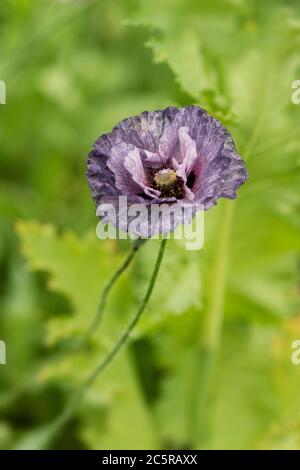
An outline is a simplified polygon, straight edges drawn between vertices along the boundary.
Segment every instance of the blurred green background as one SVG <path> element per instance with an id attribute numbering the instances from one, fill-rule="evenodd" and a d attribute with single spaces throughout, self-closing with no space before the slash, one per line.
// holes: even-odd
<path id="1" fill-rule="evenodd" d="M 7 343 L 7 365 L 0 365 L 0 448 L 113 449 L 219 448 L 238 449 L 300 448 L 300 367 L 291 363 L 291 342 L 300 338 L 299 281 L 300 216 L 300 149 L 299 129 L 300 107 L 291 102 L 292 82 L 300 78 L 300 8 L 296 0 L 0 0 L 0 79 L 7 83 L 7 105 L 0 105 L 0 212 L 0 338 Z M 239 150 L 247 162 L 250 177 L 236 201 L 222 201 L 205 215 L 205 247 L 200 251 L 185 251 L 182 243 L 170 240 L 153 298 L 129 343 L 107 370 L 89 387 L 71 419 L 45 443 L 40 440 L 43 428 L 57 418 L 88 375 L 113 346 L 130 319 L 149 281 L 159 242 L 150 240 L 140 251 L 128 273 L 117 284 L 100 327 L 80 352 L 64 353 L 65 343 L 81 337 L 95 313 L 99 292 L 129 250 L 129 241 L 97 241 L 95 209 L 86 183 L 86 156 L 96 138 L 126 116 L 171 105 L 183 105 L 197 103 L 219 118 L 230 129 Z"/>

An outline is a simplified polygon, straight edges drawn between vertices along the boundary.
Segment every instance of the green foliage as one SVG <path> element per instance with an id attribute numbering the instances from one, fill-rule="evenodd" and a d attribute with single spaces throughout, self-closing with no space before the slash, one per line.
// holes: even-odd
<path id="1" fill-rule="evenodd" d="M 48 288 L 52 290 L 57 291 L 66 296 L 71 304 L 72 312 L 61 312 L 60 318 L 51 318 L 49 343 L 55 342 L 66 336 L 81 333 L 85 326 L 92 318 L 99 295 L 99 291 L 104 285 L 105 281 L 117 266 L 118 254 L 112 242 L 100 244 L 93 233 L 88 233 L 84 238 L 78 239 L 73 232 L 66 232 L 59 237 L 55 232 L 54 227 L 49 225 L 40 225 L 36 223 L 19 223 L 18 230 L 23 242 L 23 252 L 29 261 L 30 269 L 48 272 Z"/>
<path id="2" fill-rule="evenodd" d="M 201 252 L 185 251 L 182 243 L 170 240 L 154 294 L 129 343 L 111 366 L 88 389 L 69 426 L 53 441 L 53 448 L 299 448 L 298 369 L 290 362 L 291 342 L 299 337 L 299 277 L 300 181 L 298 124 L 300 108 L 291 103 L 291 82 L 299 78 L 300 8 L 294 1 L 192 0 L 49 2 L 5 0 L 0 7 L 0 35 L 2 60 L 0 78 L 8 82 L 8 105 L 0 108 L 3 115 L 0 132 L 2 142 L 0 204 L 2 214 L 0 244 L 1 307 L 0 334 L 9 346 L 9 362 L 0 371 L 0 448 L 10 448 L 27 441 L 36 446 L 32 432 L 55 418 L 92 369 L 100 362 L 123 332 L 146 289 L 158 247 L 157 241 L 149 241 L 143 246 L 129 271 L 117 282 L 101 324 L 81 350 L 70 352 L 67 347 L 83 335 L 95 313 L 100 292 L 129 249 L 127 242 L 98 241 L 92 229 L 96 222 L 85 179 L 85 156 L 95 138 L 125 116 L 173 104 L 182 105 L 193 102 L 208 109 L 230 129 L 249 170 L 249 181 L 239 192 L 238 201 L 222 201 L 205 215 L 205 245 Z"/>

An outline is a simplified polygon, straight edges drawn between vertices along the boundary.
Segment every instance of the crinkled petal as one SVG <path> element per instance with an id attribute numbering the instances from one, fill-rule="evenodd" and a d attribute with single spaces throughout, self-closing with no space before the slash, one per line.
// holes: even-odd
<path id="1" fill-rule="evenodd" d="M 169 107 L 164 110 L 160 110 L 152 112 L 144 112 L 137 116 L 130 117 L 122 121 L 115 127 L 111 133 L 106 135 L 106 137 L 112 145 L 121 142 L 126 142 L 131 144 L 138 148 L 150 151 L 150 152 L 157 153 L 160 139 L 166 127 L 169 126 L 177 112 L 177 108 L 173 107 Z M 101 137 L 97 142 L 100 144 Z"/>
<path id="2" fill-rule="evenodd" d="M 134 182 L 138 184 L 145 194 L 152 197 L 159 197 L 161 192 L 152 188 L 148 186 L 147 178 L 145 174 L 144 167 L 141 159 L 140 152 L 135 148 L 126 155 L 124 161 L 124 166 L 128 172 L 131 176 Z"/>
<path id="3" fill-rule="evenodd" d="M 160 139 L 158 147 L 158 152 L 161 158 L 166 165 L 168 162 L 180 162 L 181 158 L 179 137 L 178 134 L 178 130 L 175 126 L 169 125 L 164 131 Z"/>
<path id="4" fill-rule="evenodd" d="M 126 156 L 134 149 L 133 146 L 126 143 L 121 143 L 111 148 L 110 154 L 107 162 L 107 166 L 115 176 L 115 184 L 117 188 L 123 195 L 138 194 L 141 192 L 140 185 L 135 182 L 132 177 L 129 171 L 125 168 L 124 164 Z"/>
<path id="5" fill-rule="evenodd" d="M 188 133 L 188 129 L 185 127 L 180 128 L 178 133 L 179 135 L 180 146 L 181 158 L 182 162 L 176 171 L 177 175 L 181 176 L 186 183 L 186 181 L 188 176 L 192 170 L 194 165 L 197 160 L 197 156 L 196 145 L 195 141 L 191 139 Z"/>
<path id="6" fill-rule="evenodd" d="M 166 163 L 166 162 L 161 156 L 159 153 L 150 152 L 146 150 L 142 150 L 141 152 L 144 165 L 149 168 L 158 169 L 162 168 Z"/>

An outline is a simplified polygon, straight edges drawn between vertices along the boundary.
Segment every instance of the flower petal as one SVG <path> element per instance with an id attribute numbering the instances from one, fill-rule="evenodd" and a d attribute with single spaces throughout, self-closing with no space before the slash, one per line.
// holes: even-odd
<path id="1" fill-rule="evenodd" d="M 135 148 L 126 155 L 124 161 L 124 166 L 131 176 L 134 182 L 139 185 L 142 190 L 146 194 L 151 197 L 159 197 L 161 192 L 152 188 L 148 186 L 147 177 L 146 177 L 139 150 Z"/>
<path id="2" fill-rule="evenodd" d="M 195 141 L 189 136 L 187 127 L 181 127 L 179 130 L 179 135 L 181 158 L 182 162 L 179 166 L 176 172 L 178 176 L 181 176 L 186 183 L 187 178 L 191 171 L 192 171 L 193 167 L 197 160 L 197 156 L 196 145 Z"/>
<path id="3" fill-rule="evenodd" d="M 160 139 L 158 147 L 158 152 L 161 158 L 166 165 L 170 160 L 180 161 L 180 147 L 178 135 L 178 129 L 173 126 L 168 126 L 164 131 Z"/>
<path id="4" fill-rule="evenodd" d="M 107 161 L 107 165 L 110 170 L 114 173 L 115 177 L 115 185 L 123 195 L 139 194 L 141 191 L 140 185 L 133 180 L 132 175 L 125 167 L 124 164 L 126 156 L 133 150 L 133 146 L 125 143 L 121 143 L 117 145 L 112 147 L 109 158 Z"/>
<path id="5" fill-rule="evenodd" d="M 143 162 L 147 167 L 155 169 L 156 168 L 161 168 L 164 166 L 165 162 L 164 160 L 159 153 L 150 152 L 146 150 L 142 150 L 141 152 L 142 154 L 142 158 Z"/>

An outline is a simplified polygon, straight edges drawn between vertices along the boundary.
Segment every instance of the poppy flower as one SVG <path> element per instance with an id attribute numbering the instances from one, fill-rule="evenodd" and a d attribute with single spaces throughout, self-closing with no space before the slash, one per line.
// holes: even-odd
<path id="1" fill-rule="evenodd" d="M 238 154 L 231 135 L 222 123 L 198 106 L 188 106 L 183 108 L 169 107 L 165 109 L 152 112 L 144 112 L 137 116 L 127 118 L 116 125 L 112 131 L 99 137 L 88 157 L 87 168 L 87 175 L 93 198 L 98 209 L 103 205 L 112 205 L 116 211 L 116 218 L 101 215 L 100 209 L 98 213 L 105 223 L 110 222 L 122 230 L 129 231 L 130 217 L 123 219 L 119 205 L 120 196 L 126 196 L 128 208 L 136 204 L 145 206 L 148 215 L 136 230 L 139 236 L 150 236 L 157 232 L 166 232 L 174 229 L 177 224 L 188 222 L 199 208 L 207 210 L 216 204 L 219 198 L 236 198 L 237 189 L 247 180 L 247 173 L 244 162 Z M 159 224 L 151 222 L 150 209 L 165 203 L 170 207 L 178 207 L 183 210 L 178 212 L 172 221 L 161 220 Z M 192 208 L 191 217 L 185 218 L 184 208 Z"/>

